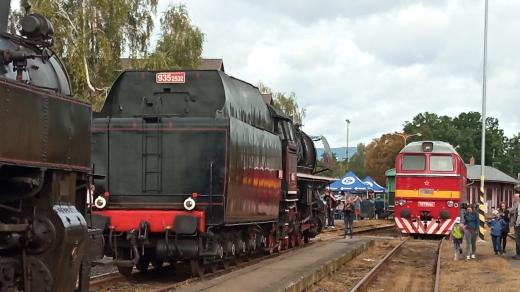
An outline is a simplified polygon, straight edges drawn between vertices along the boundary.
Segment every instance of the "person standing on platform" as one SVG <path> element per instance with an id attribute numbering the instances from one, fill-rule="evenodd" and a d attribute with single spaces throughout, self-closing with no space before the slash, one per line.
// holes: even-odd
<path id="1" fill-rule="evenodd" d="M 357 194 L 356 196 L 353 203 L 354 203 L 355 213 L 356 220 L 358 220 L 360 219 L 361 203 L 361 199 Z"/>
<path id="2" fill-rule="evenodd" d="M 352 238 L 353 230 L 353 223 L 355 211 L 354 205 L 352 201 L 352 197 L 347 197 L 344 203 L 343 211 L 344 215 L 344 222 L 345 226 L 344 231 L 344 236 L 346 239 L 347 235 L 347 231 L 350 238 Z"/>
<path id="3" fill-rule="evenodd" d="M 502 247 L 501 244 L 501 236 L 503 229 L 507 226 L 505 222 L 499 215 L 498 210 L 493 210 L 493 212 L 494 218 L 486 222 L 489 227 L 490 225 L 491 229 L 491 234 L 493 246 L 493 249 L 495 253 L 495 255 L 502 255 L 503 253 Z"/>
<path id="4" fill-rule="evenodd" d="M 510 222 L 510 214 L 505 202 L 502 202 L 498 211 L 500 215 L 501 218 L 505 221 L 507 225 L 502 231 L 500 239 L 503 253 L 506 253 L 506 249 L 508 233 L 510 232 L 510 226 L 509 228 Z"/>
<path id="5" fill-rule="evenodd" d="M 468 206 L 466 212 L 464 216 L 464 227 L 465 225 L 464 235 L 466 242 L 466 258 L 467 260 L 476 258 L 475 251 L 476 253 L 476 242 L 478 234 L 479 226 L 479 220 L 476 212 L 474 211 L 473 206 Z"/>
<path id="6" fill-rule="evenodd" d="M 335 228 L 334 217 L 334 213 L 337 205 L 336 204 L 336 200 L 334 196 L 330 190 L 328 190 L 327 193 L 326 198 L 327 202 L 328 222 L 328 226 L 334 229 Z"/>
<path id="7" fill-rule="evenodd" d="M 520 260 L 520 215 L 519 217 L 520 209 L 520 194 L 516 193 L 514 197 L 515 202 L 513 210 L 514 210 L 514 216 L 512 217 L 512 221 L 514 224 L 516 249 L 516 253 L 513 257 L 514 259 L 519 260 Z"/>

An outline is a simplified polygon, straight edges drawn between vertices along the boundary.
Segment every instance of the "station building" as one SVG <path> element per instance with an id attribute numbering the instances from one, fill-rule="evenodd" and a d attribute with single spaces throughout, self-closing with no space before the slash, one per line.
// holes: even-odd
<path id="1" fill-rule="evenodd" d="M 498 208 L 501 203 L 505 202 L 508 207 L 512 207 L 513 203 L 513 196 L 515 192 L 515 187 L 519 182 L 514 178 L 491 166 L 485 166 L 484 172 L 485 174 L 485 186 L 484 184 L 485 193 L 484 197 L 488 210 L 492 210 L 494 208 Z M 468 180 L 466 197 L 461 200 L 474 204 L 478 203 L 478 198 L 480 186 L 481 165 L 476 165 L 472 163 L 467 164 L 467 174 Z"/>

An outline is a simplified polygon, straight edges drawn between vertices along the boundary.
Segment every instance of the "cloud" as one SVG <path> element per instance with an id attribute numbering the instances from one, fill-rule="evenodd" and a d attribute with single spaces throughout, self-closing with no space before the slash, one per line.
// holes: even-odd
<path id="1" fill-rule="evenodd" d="M 328 1 L 276 1 L 272 0 L 258 1 L 231 0 L 215 1 L 190 0 L 186 4 L 193 22 L 206 34 L 204 57 L 223 57 L 227 73 L 254 84 L 260 80 L 277 91 L 296 92 L 299 104 L 308 109 L 304 129 L 312 134 L 325 134 L 332 146 L 343 146 L 346 140 L 346 117 L 351 120 L 350 137 L 351 145 L 361 142 L 368 142 L 384 133 L 401 130 L 404 122 L 420 112 L 427 111 L 455 116 L 462 111 L 481 111 L 483 1 L 471 0 L 437 1 L 380 1 L 376 0 Z M 517 33 L 520 29 L 520 1 L 495 0 L 490 3 L 489 31 L 488 114 L 498 118 L 508 136 L 519 133 L 520 121 L 516 112 L 520 105 L 520 57 L 520 40 Z M 167 6 L 169 2 L 161 1 L 160 10 Z"/>

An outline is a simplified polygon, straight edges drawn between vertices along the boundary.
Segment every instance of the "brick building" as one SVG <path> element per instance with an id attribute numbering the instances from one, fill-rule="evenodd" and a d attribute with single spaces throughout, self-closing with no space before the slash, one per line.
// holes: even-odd
<path id="1" fill-rule="evenodd" d="M 489 166 L 485 166 L 485 200 L 488 210 L 499 207 L 500 202 L 505 202 L 509 208 L 513 203 L 513 196 L 515 192 L 515 186 L 518 184 L 517 180 L 497 169 Z M 466 197 L 461 200 L 474 204 L 478 202 L 478 197 L 480 185 L 481 166 L 472 164 L 467 164 L 467 171 L 468 181 Z"/>

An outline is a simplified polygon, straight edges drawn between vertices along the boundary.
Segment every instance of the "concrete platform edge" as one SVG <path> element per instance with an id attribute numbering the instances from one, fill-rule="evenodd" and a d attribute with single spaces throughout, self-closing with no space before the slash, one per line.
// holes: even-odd
<path id="1" fill-rule="evenodd" d="M 299 277 L 296 281 L 291 282 L 290 284 L 283 288 L 277 291 L 284 292 L 300 292 L 310 288 L 311 286 L 327 276 L 332 274 L 341 268 L 345 264 L 360 254 L 364 252 L 369 248 L 374 246 L 375 240 L 371 239 L 356 244 L 359 246 L 354 249 L 344 253 L 340 256 L 334 260 L 330 260 Z"/>

